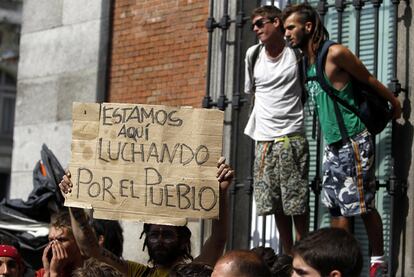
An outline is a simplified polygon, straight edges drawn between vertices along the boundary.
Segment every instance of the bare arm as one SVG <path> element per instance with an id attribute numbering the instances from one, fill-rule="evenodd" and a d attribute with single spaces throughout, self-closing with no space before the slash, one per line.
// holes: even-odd
<path id="1" fill-rule="evenodd" d="M 231 184 L 233 178 L 234 172 L 225 162 L 225 158 L 221 157 L 218 163 L 218 167 L 217 178 L 220 184 L 220 192 L 219 215 L 219 220 L 213 220 L 212 227 L 212 231 L 211 236 L 207 239 L 202 248 L 199 256 L 195 258 L 195 261 L 205 263 L 214 266 L 217 260 L 222 256 L 224 248 L 226 243 L 228 230 L 228 189 Z"/>
<path id="2" fill-rule="evenodd" d="M 363 83 L 371 87 L 383 98 L 387 100 L 392 104 L 394 111 L 393 117 L 396 119 L 401 116 L 401 105 L 398 99 L 394 96 L 392 92 L 374 77 L 366 68 L 363 64 L 349 49 L 342 45 L 337 44 L 329 48 L 326 66 L 326 72 L 329 78 L 332 80 L 331 78 L 333 74 L 342 74 L 337 72 L 334 68 L 338 68 L 343 71 L 350 75 L 354 78 Z"/>
<path id="3" fill-rule="evenodd" d="M 72 230 L 76 241 L 80 251 L 83 255 L 94 258 L 100 261 L 108 264 L 119 270 L 122 274 L 127 275 L 128 273 L 128 266 L 126 262 L 113 254 L 109 251 L 99 246 L 97 238 L 95 233 L 92 228 L 90 224 L 87 216 L 83 209 L 77 208 L 69 208 L 70 215 L 71 219 Z M 65 195 L 70 192 L 73 185 L 70 180 L 70 173 L 67 173 L 59 185 L 63 194 Z"/>

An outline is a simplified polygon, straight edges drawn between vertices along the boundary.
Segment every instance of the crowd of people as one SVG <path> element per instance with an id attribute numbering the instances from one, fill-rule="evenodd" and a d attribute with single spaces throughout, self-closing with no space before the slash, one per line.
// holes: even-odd
<path id="1" fill-rule="evenodd" d="M 306 276 L 355 277 L 360 276 L 363 264 L 362 254 L 358 243 L 351 233 L 349 219 L 359 214 L 364 221 L 372 251 L 370 271 L 370 277 L 385 276 L 387 268 L 384 255 L 381 218 L 375 207 L 375 174 L 373 161 L 374 149 L 372 136 L 358 117 L 344 107 L 340 108 L 347 133 L 346 140 L 342 137 L 336 118 L 332 119 L 334 112 L 334 100 L 330 98 L 315 78 L 316 72 L 315 63 L 322 44 L 330 37 L 315 9 L 309 4 L 289 5 L 283 12 L 273 6 L 265 6 L 255 9 L 251 14 L 252 28 L 261 42 L 249 48 L 246 54 L 246 73 L 245 92 L 253 95 L 254 104 L 244 133 L 256 141 L 254 169 L 254 194 L 259 215 L 274 214 L 284 254 L 276 254 L 272 248 L 258 247 L 248 250 L 234 250 L 224 253 L 226 241 L 228 212 L 227 201 L 227 192 L 235 173 L 222 157 L 218 162 L 217 178 L 220 188 L 219 219 L 213 220 L 211 235 L 202 246 L 199 256 L 193 257 L 191 251 L 191 232 L 187 226 L 144 224 L 142 234 L 149 257 L 148 265 L 122 259 L 123 235 L 121 226 L 115 221 L 93 220 L 89 214 L 80 208 L 71 208 L 52 216 L 49 233 L 49 242 L 43 252 L 42 261 L 43 267 L 35 272 L 28 272 L 17 242 L 0 236 L 0 276 L 134 276 L 172 277 L 181 276 L 215 277 Z M 309 220 L 308 143 L 304 133 L 304 114 L 303 109 L 305 101 L 313 101 L 326 144 L 323 165 L 322 201 L 330 211 L 332 218 L 332 227 L 324 228 L 308 233 Z M 329 48 L 324 69 L 325 77 L 334 91 L 350 105 L 354 105 L 352 83 L 355 79 L 372 87 L 393 106 L 394 118 L 398 118 L 401 113 L 400 103 L 388 89 L 372 76 L 358 58 L 345 47 L 335 43 Z M 68 172 L 59 185 L 64 196 L 73 188 Z M 308 65 L 302 72 L 301 65 L 304 58 Z"/>

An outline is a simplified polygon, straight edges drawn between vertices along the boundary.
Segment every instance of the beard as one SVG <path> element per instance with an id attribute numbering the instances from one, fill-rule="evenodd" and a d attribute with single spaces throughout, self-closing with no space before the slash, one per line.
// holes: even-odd
<path id="1" fill-rule="evenodd" d="M 293 48 L 296 48 L 301 49 L 305 48 L 307 44 L 308 44 L 311 39 L 311 34 L 306 33 L 304 29 L 303 29 L 300 35 L 297 34 L 296 38 L 294 43 L 291 42 L 293 41 L 288 41 L 289 46 Z"/>
<path id="2" fill-rule="evenodd" d="M 148 248 L 148 253 L 151 261 L 156 265 L 170 265 L 177 261 L 177 260 L 181 258 L 182 254 L 181 255 L 180 246 L 176 245 L 172 247 L 168 247 L 164 245 L 157 244 L 151 245 L 149 243 Z"/>

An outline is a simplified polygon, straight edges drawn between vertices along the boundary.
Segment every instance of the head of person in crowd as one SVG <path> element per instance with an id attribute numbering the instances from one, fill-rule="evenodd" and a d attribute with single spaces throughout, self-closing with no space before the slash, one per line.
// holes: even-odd
<path id="1" fill-rule="evenodd" d="M 290 277 L 292 273 L 292 260 L 293 260 L 291 256 L 282 254 L 278 255 L 274 252 L 273 248 L 260 246 L 250 250 L 259 255 L 270 269 L 272 277 Z"/>
<path id="2" fill-rule="evenodd" d="M 49 240 L 49 244 L 46 250 L 47 259 L 50 267 L 52 263 L 58 263 L 55 268 L 59 268 L 62 272 L 71 272 L 78 267 L 82 266 L 84 258 L 81 254 L 73 234 L 71 225 L 70 216 L 68 211 L 64 210 L 52 216 L 49 232 L 48 238 Z M 53 257 L 53 252 L 54 252 L 60 255 L 59 257 Z M 54 248 L 59 251 L 53 251 L 53 247 Z M 44 266 L 45 266 L 45 261 L 43 262 Z"/>
<path id="3" fill-rule="evenodd" d="M 293 259 L 291 256 L 283 254 L 279 254 L 281 255 L 277 255 L 277 259 L 276 260 L 273 264 L 270 269 L 273 277 L 290 277 L 292 274 L 292 265 Z"/>
<path id="4" fill-rule="evenodd" d="M 325 228 L 312 232 L 293 246 L 293 276 L 326 277 L 359 277 L 363 266 L 363 260 L 359 244 L 355 238 L 345 230 L 337 228 Z"/>
<path id="5" fill-rule="evenodd" d="M 113 267 L 105 263 L 104 263 L 92 258 L 90 258 L 84 262 L 84 265 L 73 272 L 71 276 L 74 277 L 122 277 L 123 275 L 117 270 Z"/>
<path id="6" fill-rule="evenodd" d="M 269 247 L 260 246 L 253 248 L 250 250 L 260 256 L 269 268 L 274 264 L 277 259 L 277 256 L 273 248 Z"/>
<path id="7" fill-rule="evenodd" d="M 20 247 L 18 241 L 15 240 L 4 235 L 0 234 L 0 276 L 5 276 L 18 277 L 23 276 L 25 268 L 20 252 Z"/>
<path id="8" fill-rule="evenodd" d="M 147 246 L 149 257 L 149 262 L 156 266 L 160 266 L 164 267 L 171 266 L 178 262 L 192 260 L 191 251 L 191 232 L 187 226 L 175 226 L 151 224 L 145 224 L 141 236 L 145 234 L 145 238 L 143 246 L 143 251 Z"/>
<path id="9" fill-rule="evenodd" d="M 118 257 L 122 257 L 123 249 L 123 244 L 124 240 L 123 235 L 123 230 L 119 222 L 114 220 L 93 219 L 93 227 L 97 236 L 99 245 L 110 251 Z"/>
<path id="10" fill-rule="evenodd" d="M 261 42 L 265 44 L 274 40 L 275 39 L 283 41 L 284 29 L 282 19 L 281 21 L 282 14 L 281 10 L 276 7 L 268 5 L 269 6 L 265 6 L 259 7 L 252 11 L 251 17 L 252 25 L 252 29 L 256 34 L 258 38 Z"/>
<path id="11" fill-rule="evenodd" d="M 272 276 L 269 268 L 261 257 L 256 253 L 252 251 L 248 250 L 234 250 L 228 252 L 218 260 L 213 270 L 212 277 L 268 277 Z"/>
<path id="12" fill-rule="evenodd" d="M 181 263 L 177 264 L 173 267 L 169 273 L 168 277 L 210 277 L 212 273 L 213 270 L 211 266 L 206 264 L 196 262 L 193 262 L 189 263 Z"/>
<path id="13" fill-rule="evenodd" d="M 285 37 L 292 47 L 297 47 L 303 49 L 310 43 L 312 50 L 315 54 L 324 41 L 329 39 L 329 34 L 316 10 L 308 3 L 303 3 L 296 5 L 291 5 L 285 8 L 283 12 L 282 19 L 284 23 L 285 30 Z"/>

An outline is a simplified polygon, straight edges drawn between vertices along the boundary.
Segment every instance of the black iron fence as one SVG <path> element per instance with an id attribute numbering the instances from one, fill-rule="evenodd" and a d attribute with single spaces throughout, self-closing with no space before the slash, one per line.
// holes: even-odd
<path id="1" fill-rule="evenodd" d="M 244 92 L 244 55 L 248 47 L 257 42 L 250 28 L 250 11 L 263 3 L 277 5 L 279 1 L 210 0 L 210 12 L 206 27 L 209 34 L 208 45 L 207 78 L 206 93 L 202 104 L 204 108 L 217 108 L 231 113 L 231 121 L 227 122 L 230 127 L 230 161 L 237 173 L 231 192 L 231 222 L 228 248 L 249 248 L 253 242 L 266 245 L 269 229 L 270 219 L 260 219 L 260 225 L 252 211 L 253 176 L 252 171 L 254 142 L 244 135 L 243 131 L 249 115 L 250 99 Z M 397 48 L 398 8 L 400 0 L 362 0 L 346 1 L 342 0 L 328 1 L 323 0 L 318 2 L 309 2 L 317 9 L 324 21 L 333 39 L 348 46 L 358 56 L 363 60 L 372 74 L 385 82 L 396 96 L 403 90 L 397 77 Z M 382 177 L 378 179 L 378 188 L 383 190 L 389 200 L 390 209 L 386 211 L 390 216 L 388 243 L 388 255 L 390 259 L 390 276 L 394 276 L 399 245 L 395 243 L 401 231 L 401 221 L 395 221 L 398 203 L 406 192 L 406 181 L 394 173 L 394 153 L 389 146 L 384 151 L 383 143 L 377 142 L 377 150 L 386 153 L 381 154 L 377 172 L 380 172 Z M 317 138 L 311 142 L 311 150 L 310 185 L 314 194 L 311 200 L 311 229 L 317 229 L 322 223 L 319 201 L 321 149 L 323 145 L 316 126 L 308 119 L 307 130 L 308 134 L 317 133 Z M 377 139 L 391 142 L 395 133 L 395 122 L 393 122 L 385 133 Z M 228 79 L 228 69 L 231 65 L 233 77 Z M 216 91 L 211 91 L 215 82 L 219 82 Z M 211 62 L 215 59 L 219 67 L 213 67 Z M 213 48 L 218 44 L 220 49 L 214 53 Z M 229 7 L 233 7 L 233 14 L 229 14 Z M 229 33 L 235 40 L 229 40 Z M 292 4 L 289 0 L 286 5 Z M 219 9 L 216 5 L 222 5 Z M 232 90 L 228 91 L 229 86 Z"/>

